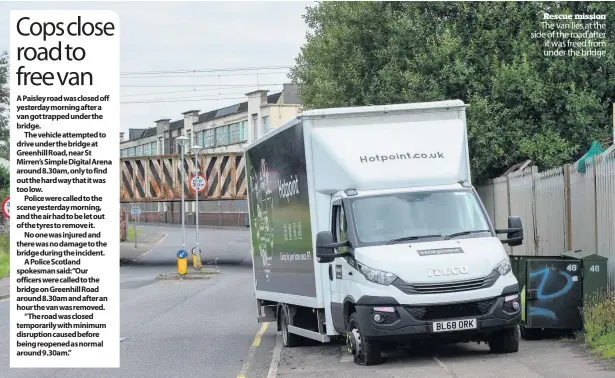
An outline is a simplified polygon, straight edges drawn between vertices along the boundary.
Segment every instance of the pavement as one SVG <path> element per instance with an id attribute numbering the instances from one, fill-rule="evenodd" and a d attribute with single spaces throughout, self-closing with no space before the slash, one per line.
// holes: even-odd
<path id="1" fill-rule="evenodd" d="M 128 241 L 120 242 L 120 263 L 127 263 L 132 262 L 151 250 L 155 245 L 168 236 L 168 234 L 159 230 L 155 230 L 149 227 L 145 228 L 141 227 L 137 229 L 137 240 Z"/>
<path id="2" fill-rule="evenodd" d="M 368 367 L 356 365 L 351 357 L 340 344 L 318 345 L 281 349 L 280 361 L 277 370 L 277 377 L 300 378 L 370 378 L 375 377 L 405 378 L 440 377 L 477 378 L 510 377 L 545 378 L 580 377 L 611 378 L 615 376 L 615 371 L 607 362 L 594 362 L 579 342 L 554 338 L 534 341 L 521 341 L 519 353 L 496 355 L 490 353 L 487 345 L 474 343 L 445 345 L 428 348 L 387 351 L 384 355 L 384 361 L 382 365 Z"/>
<path id="3" fill-rule="evenodd" d="M 8 275 L 7 277 L 1 278 L 0 281 L 0 300 L 6 299 L 10 294 L 10 278 Z"/>

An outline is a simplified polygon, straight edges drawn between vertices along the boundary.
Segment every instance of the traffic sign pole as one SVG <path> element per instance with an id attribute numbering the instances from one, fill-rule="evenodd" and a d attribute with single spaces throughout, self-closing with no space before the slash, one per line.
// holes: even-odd
<path id="1" fill-rule="evenodd" d="M 133 214 L 133 232 L 135 243 L 135 248 L 137 248 L 137 238 L 136 221 L 136 217 L 134 213 Z M 133 203 L 133 207 L 134 209 L 134 205 Z M 135 212 L 136 214 L 136 211 Z"/>
<path id="2" fill-rule="evenodd" d="M 200 175 L 199 171 L 198 158 L 198 152 L 194 154 L 195 168 L 196 171 L 192 183 L 196 193 L 195 196 L 195 200 L 196 208 L 195 212 L 196 240 L 196 246 L 193 252 L 193 268 L 196 270 L 200 270 L 202 267 L 202 260 L 200 247 L 199 228 L 199 191 L 204 190 L 205 184 L 201 190 L 201 176 L 206 183 L 205 177 Z"/>

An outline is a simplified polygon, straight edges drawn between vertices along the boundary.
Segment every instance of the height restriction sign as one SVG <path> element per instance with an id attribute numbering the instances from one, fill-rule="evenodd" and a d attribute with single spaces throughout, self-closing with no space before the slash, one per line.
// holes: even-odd
<path id="1" fill-rule="evenodd" d="M 10 195 L 9 197 L 5 198 L 3 202 L 2 203 L 2 210 L 3 214 L 7 219 L 11 217 L 9 216 L 10 212 Z"/>
<path id="2" fill-rule="evenodd" d="M 201 192 L 205 189 L 207 185 L 207 181 L 204 175 L 203 174 L 193 175 L 190 181 L 190 185 L 192 190 L 196 191 Z"/>

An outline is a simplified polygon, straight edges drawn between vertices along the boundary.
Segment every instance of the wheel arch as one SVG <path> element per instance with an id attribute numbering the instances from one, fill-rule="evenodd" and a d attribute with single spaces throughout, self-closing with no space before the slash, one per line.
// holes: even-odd
<path id="1" fill-rule="evenodd" d="M 344 324 L 345 330 L 348 330 L 348 322 L 351 314 L 356 311 L 356 302 L 352 296 L 349 295 L 344 298 L 343 305 L 343 310 Z"/>

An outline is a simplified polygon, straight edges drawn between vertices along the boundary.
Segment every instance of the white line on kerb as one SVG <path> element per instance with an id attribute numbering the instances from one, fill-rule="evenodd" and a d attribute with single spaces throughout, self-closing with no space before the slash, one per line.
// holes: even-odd
<path id="1" fill-rule="evenodd" d="M 133 261 L 137 261 L 143 257 L 150 252 L 164 240 L 170 234 L 166 233 L 165 234 L 165 235 L 150 248 L 150 249 L 133 259 Z"/>
<path id="2" fill-rule="evenodd" d="M 272 359 L 269 370 L 267 376 L 267 378 L 277 378 L 277 372 L 281 356 L 281 350 L 282 346 L 281 337 L 282 336 L 278 335 L 276 337 L 276 342 L 275 347 L 273 351 Z"/>

